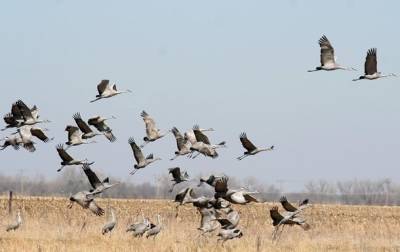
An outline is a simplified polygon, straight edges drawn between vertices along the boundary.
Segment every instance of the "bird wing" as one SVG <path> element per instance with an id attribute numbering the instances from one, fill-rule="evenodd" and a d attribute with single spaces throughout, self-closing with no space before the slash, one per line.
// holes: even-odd
<path id="1" fill-rule="evenodd" d="M 143 162 L 145 159 L 143 154 L 141 150 L 137 144 L 135 142 L 134 138 L 130 137 L 132 138 L 129 138 L 128 142 L 130 145 L 132 149 L 134 156 L 135 159 L 137 163 Z"/>
<path id="2" fill-rule="evenodd" d="M 300 201 L 299 207 L 302 206 L 308 205 L 309 203 L 309 199 L 308 198 L 304 199 L 301 203 Z"/>
<path id="3" fill-rule="evenodd" d="M 31 111 L 27 105 L 21 100 L 18 100 L 16 103 L 25 121 L 26 120 L 30 118 L 33 118 L 32 115 Z"/>
<path id="4" fill-rule="evenodd" d="M 181 178 L 181 174 L 180 169 L 179 167 L 174 167 L 176 168 L 169 168 L 169 173 L 171 173 L 173 178 L 176 180 L 179 180 Z"/>
<path id="5" fill-rule="evenodd" d="M 24 148 L 30 152 L 34 152 L 36 149 L 34 146 L 33 142 L 26 142 L 28 143 L 24 143 L 23 146 Z"/>
<path id="6" fill-rule="evenodd" d="M 19 106 L 15 103 L 13 103 L 11 109 L 11 113 L 13 117 L 17 120 L 18 119 L 23 119 L 23 117 L 22 113 L 19 108 Z"/>
<path id="7" fill-rule="evenodd" d="M 217 221 L 221 224 L 222 228 L 225 228 L 233 224 L 227 219 L 217 219 Z"/>
<path id="8" fill-rule="evenodd" d="M 156 127 L 155 121 L 146 113 L 148 112 L 142 111 L 141 115 L 145 123 L 146 131 L 147 136 L 151 136 L 158 133 L 159 130 Z"/>
<path id="9" fill-rule="evenodd" d="M 73 118 L 75 121 L 77 125 L 82 132 L 86 134 L 89 133 L 93 132 L 92 130 L 87 124 L 81 117 L 80 113 L 75 113 L 73 116 Z"/>
<path id="10" fill-rule="evenodd" d="M 152 153 L 150 154 L 146 157 L 146 160 L 154 159 L 154 155 Z"/>
<path id="11" fill-rule="evenodd" d="M 101 182 L 95 173 L 91 169 L 89 164 L 85 163 L 82 167 L 86 175 L 87 176 L 90 183 L 93 188 L 94 189 L 96 189 L 99 185 L 103 184 Z"/>
<path id="12" fill-rule="evenodd" d="M 205 226 L 209 225 L 209 223 L 215 220 L 216 220 L 216 214 L 214 209 L 212 208 L 199 208 L 199 209 L 201 216 L 201 227 L 205 227 Z"/>
<path id="13" fill-rule="evenodd" d="M 329 41 L 325 35 L 324 35 L 319 39 L 320 51 L 320 58 L 321 66 L 332 64 L 336 63 L 335 62 L 334 55 L 334 49 Z"/>
<path id="14" fill-rule="evenodd" d="M 284 218 L 278 211 L 278 207 L 276 206 L 275 206 L 270 209 L 270 216 L 273 221 L 273 226 L 275 226 L 279 224 Z"/>
<path id="15" fill-rule="evenodd" d="M 174 134 L 176 141 L 178 150 L 182 150 L 188 141 L 189 140 L 185 139 L 176 127 L 173 127 L 172 129 L 172 133 Z"/>
<path id="16" fill-rule="evenodd" d="M 44 142 L 47 142 L 51 140 L 45 135 L 44 131 L 40 128 L 31 128 L 30 130 L 31 134 L 39 139 Z"/>
<path id="17" fill-rule="evenodd" d="M 110 142 L 114 142 L 116 141 L 116 137 L 113 135 L 112 131 L 108 131 L 104 133 L 104 135 Z"/>
<path id="18" fill-rule="evenodd" d="M 60 157 L 63 161 L 72 161 L 73 159 L 66 151 L 63 147 L 63 145 L 62 144 L 58 144 L 56 147 L 58 153 Z"/>
<path id="19" fill-rule="evenodd" d="M 74 138 L 79 138 L 80 136 L 79 128 L 74 126 L 67 126 L 67 128 L 66 128 L 68 132 L 68 139 L 70 140 Z"/>
<path id="20" fill-rule="evenodd" d="M 226 193 L 228 190 L 228 178 L 224 176 L 220 178 L 218 178 L 216 179 L 215 186 L 215 192 L 218 193 Z"/>
<path id="21" fill-rule="evenodd" d="M 241 142 L 243 147 L 249 152 L 253 151 L 258 148 L 247 138 L 247 136 L 245 132 L 243 132 L 242 134 L 241 132 L 240 139 Z"/>
<path id="22" fill-rule="evenodd" d="M 97 116 L 93 117 L 89 119 L 88 120 L 88 124 L 93 126 L 97 128 L 97 126 L 99 123 L 100 116 Z"/>
<path id="23" fill-rule="evenodd" d="M 104 214 L 104 210 L 100 207 L 98 206 L 94 200 L 91 200 L 88 207 L 92 212 L 98 216 L 100 216 Z"/>
<path id="24" fill-rule="evenodd" d="M 243 195 L 246 201 L 249 202 L 259 202 L 257 201 L 259 200 L 250 194 L 245 193 L 244 195 Z"/>
<path id="25" fill-rule="evenodd" d="M 366 61 L 364 66 L 365 74 L 366 75 L 371 75 L 378 72 L 377 69 L 377 57 L 376 52 L 377 54 L 377 50 L 376 48 L 372 48 L 367 51 Z"/>
<path id="26" fill-rule="evenodd" d="M 194 135 L 195 135 L 197 143 L 198 142 L 202 142 L 209 145 L 210 144 L 211 144 L 208 137 L 200 130 L 198 125 L 195 125 L 193 128 Z"/>
<path id="27" fill-rule="evenodd" d="M 97 85 L 97 89 L 100 96 L 107 88 L 109 84 L 109 80 L 103 80 Z"/>
<path id="28" fill-rule="evenodd" d="M 3 117 L 5 123 L 9 125 L 13 125 L 17 124 L 16 118 L 12 115 L 14 114 L 8 113 Z"/>
<path id="29" fill-rule="evenodd" d="M 280 199 L 280 202 L 285 210 L 290 212 L 294 212 L 297 211 L 297 208 L 295 207 L 286 200 L 288 199 L 284 196 L 283 195 Z"/>

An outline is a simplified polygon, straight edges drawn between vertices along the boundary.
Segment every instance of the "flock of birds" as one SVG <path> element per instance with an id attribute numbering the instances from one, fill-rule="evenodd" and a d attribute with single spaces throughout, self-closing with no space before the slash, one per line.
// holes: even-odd
<path id="1" fill-rule="evenodd" d="M 238 227 L 241 215 L 232 206 L 236 204 L 244 205 L 253 202 L 260 202 L 255 196 L 258 192 L 249 190 L 245 188 L 233 189 L 228 187 L 229 178 L 225 175 L 218 176 L 210 175 L 209 177 L 200 179 L 199 187 L 205 184 L 214 190 L 214 197 L 209 197 L 195 192 L 196 186 L 186 186 L 176 194 L 175 201 L 177 203 L 176 216 L 178 216 L 180 205 L 191 204 L 196 207 L 201 216 L 199 229 L 202 235 L 212 232 L 219 228 L 218 239 L 224 242 L 231 239 L 243 237 L 243 233 Z M 75 159 L 67 151 L 70 147 L 97 142 L 90 139 L 103 135 L 111 142 L 117 141 L 107 121 L 116 117 L 109 118 L 98 116 L 83 120 L 80 113 L 76 113 L 72 116 L 77 126 L 66 125 L 67 136 L 66 147 L 62 144 L 57 144 L 56 149 L 61 160 L 61 167 L 56 171 L 60 172 L 64 167 L 69 166 L 81 165 L 83 170 L 87 177 L 91 186 L 89 190 L 78 192 L 69 197 L 70 202 L 69 208 L 75 203 L 99 216 L 104 214 L 104 210 L 94 200 L 105 191 L 119 184 L 110 182 L 108 177 L 101 180 L 90 167 L 93 163 L 87 159 Z M 155 121 L 146 111 L 142 111 L 141 116 L 145 124 L 146 135 L 143 139 L 143 143 L 139 145 L 133 137 L 129 138 L 128 142 L 131 148 L 136 162 L 130 174 L 134 174 L 138 171 L 161 159 L 152 154 L 144 155 L 143 148 L 148 144 L 156 141 L 171 133 L 175 136 L 177 150 L 170 160 L 174 160 L 181 156 L 186 156 L 193 159 L 200 155 L 214 159 L 218 157 L 217 150 L 226 146 L 225 141 L 213 144 L 205 133 L 214 129 L 201 128 L 197 125 L 182 134 L 176 127 L 164 132 L 157 128 Z M 3 116 L 6 124 L 4 130 L 16 127 L 17 131 L 2 139 L 3 143 L 0 147 L 1 151 L 10 146 L 17 150 L 22 147 L 31 152 L 36 150 L 33 136 L 46 143 L 54 139 L 46 135 L 47 129 L 38 127 L 39 123 L 47 123 L 51 121 L 40 119 L 38 106 L 29 107 L 21 99 L 11 105 L 11 112 Z M 310 206 L 308 199 L 303 201 L 296 207 L 289 203 L 284 196 L 280 200 L 285 212 L 280 213 L 277 206 L 273 206 L 270 210 L 270 216 L 274 225 L 273 237 L 274 241 L 279 238 L 284 226 L 298 225 L 307 231 L 311 227 L 301 215 L 304 209 Z M 345 67 L 336 63 L 333 47 L 324 34 L 319 40 L 321 65 L 308 72 L 320 71 L 347 70 L 356 71 L 351 67 Z M 157 223 L 153 223 L 142 214 L 142 221 L 130 225 L 126 231 L 132 232 L 135 237 L 142 237 L 145 233 L 147 237 L 156 237 L 162 229 L 161 216 L 157 214 Z M 384 75 L 377 71 L 377 48 L 368 49 L 364 67 L 364 75 L 352 80 L 372 80 L 396 75 L 392 73 Z M 92 102 L 111 97 L 124 93 L 131 93 L 131 90 L 119 91 L 116 86 L 110 84 L 109 80 L 102 80 L 97 86 L 98 93 Z M 275 146 L 260 148 L 252 143 L 244 132 L 238 137 L 245 151 L 238 160 L 266 151 L 273 151 Z M 181 171 L 179 167 L 169 169 L 173 183 L 170 190 L 171 194 L 176 185 L 189 182 L 189 176 L 187 172 Z M 110 208 L 109 220 L 102 229 L 102 234 L 111 233 L 117 222 L 115 210 Z M 16 230 L 22 223 L 21 213 L 18 209 L 15 223 L 7 227 L 7 231 Z"/>

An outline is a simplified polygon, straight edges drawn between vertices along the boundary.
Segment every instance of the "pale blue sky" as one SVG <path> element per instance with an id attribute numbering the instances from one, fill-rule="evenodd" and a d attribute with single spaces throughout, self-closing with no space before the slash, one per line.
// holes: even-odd
<path id="1" fill-rule="evenodd" d="M 243 177 L 254 176 L 264 182 L 273 183 L 280 179 L 291 180 L 285 187 L 294 188 L 308 180 L 321 178 L 329 180 L 359 178 L 364 179 L 391 178 L 399 183 L 400 117 L 400 79 L 396 78 L 355 83 L 350 80 L 362 74 L 366 50 L 371 47 L 378 47 L 378 66 L 381 71 L 400 73 L 398 45 L 400 41 L 396 26 L 399 22 L 400 3 L 396 1 L 183 1 L 8 1 L 0 5 L 1 68 L 3 87 L 0 100 L 1 114 L 8 113 L 12 102 L 22 98 L 29 105 L 38 104 L 42 117 L 54 121 L 47 126 L 56 139 L 48 144 L 39 144 L 34 154 L 8 149 L 0 153 L 2 164 L 0 172 L 11 175 L 23 168 L 28 175 L 42 174 L 48 177 L 63 176 L 56 172 L 60 161 L 54 147 L 57 143 L 66 141 L 65 125 L 74 123 L 72 115 L 79 111 L 86 119 L 93 115 L 114 115 L 119 119 L 108 122 L 119 140 L 112 144 L 101 138 L 98 144 L 71 148 L 70 153 L 77 158 L 84 157 L 97 161 L 94 168 L 112 176 L 126 178 L 134 162 L 127 140 L 131 135 L 140 140 L 144 135 L 144 125 L 139 115 L 143 109 L 153 116 L 162 130 L 175 126 L 184 131 L 196 123 L 203 127 L 213 127 L 217 131 L 208 135 L 214 141 L 226 140 L 228 148 L 220 151 L 220 157 L 215 160 L 203 158 L 192 160 L 181 158 L 174 162 L 168 161 L 176 149 L 172 134 L 144 148 L 145 153 L 153 152 L 164 160 L 138 172 L 131 180 L 152 180 L 171 166 L 180 166 L 193 174 L 214 172 Z M 319 49 L 317 41 L 325 33 L 335 48 L 338 62 L 359 69 L 358 72 L 306 72 L 319 64 Z M 134 93 L 91 104 L 87 102 L 95 96 L 98 82 L 105 78 L 117 83 L 120 89 L 130 88 Z M 234 159 L 243 152 L 238 137 L 240 131 L 246 131 L 250 139 L 258 146 L 275 144 L 276 151 L 248 158 L 240 162 Z"/>

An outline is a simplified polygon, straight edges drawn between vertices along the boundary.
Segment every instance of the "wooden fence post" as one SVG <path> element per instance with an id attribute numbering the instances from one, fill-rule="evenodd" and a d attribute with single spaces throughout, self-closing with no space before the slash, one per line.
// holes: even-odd
<path id="1" fill-rule="evenodd" d="M 8 207 L 8 212 L 10 216 L 12 213 L 12 204 L 13 192 L 11 191 L 9 191 Z"/>

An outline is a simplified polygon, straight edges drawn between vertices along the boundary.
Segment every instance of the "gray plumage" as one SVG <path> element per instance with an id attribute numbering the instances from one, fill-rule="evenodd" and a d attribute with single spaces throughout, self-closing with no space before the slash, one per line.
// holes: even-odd
<path id="1" fill-rule="evenodd" d="M 240 134 L 240 137 L 239 137 L 242 144 L 243 148 L 247 149 L 246 150 L 243 155 L 237 158 L 239 160 L 241 160 L 251 155 L 255 155 L 261 152 L 266 151 L 270 151 L 274 149 L 274 148 L 273 144 L 271 147 L 267 148 L 259 148 L 254 145 L 247 137 L 247 134 L 244 132 Z"/>
<path id="2" fill-rule="evenodd" d="M 88 209 L 93 213 L 98 216 L 100 216 L 104 214 L 104 210 L 100 207 L 98 206 L 94 200 L 94 195 L 87 191 L 82 191 L 72 195 L 69 199 L 70 201 L 69 208 L 72 208 L 74 202 L 81 206 L 82 208 L 87 209 Z"/>
<path id="3" fill-rule="evenodd" d="M 151 228 L 151 224 L 149 220 L 148 219 L 143 217 L 143 221 L 141 222 L 135 223 L 130 225 L 126 230 L 126 232 L 132 232 L 133 236 L 135 237 L 139 237 L 143 236 L 146 232 L 147 231 Z"/>
<path id="4" fill-rule="evenodd" d="M 87 163 L 90 165 L 94 163 L 95 162 L 88 162 L 88 160 L 87 159 L 81 160 L 76 160 L 71 156 L 69 155 L 62 144 L 58 144 L 56 147 L 58 154 L 62 160 L 61 165 L 61 167 L 56 171 L 60 172 L 65 166 L 80 165 Z"/>
<path id="5" fill-rule="evenodd" d="M 116 140 L 116 138 L 112 132 L 112 130 L 106 123 L 107 120 L 111 119 L 115 119 L 114 115 L 110 118 L 104 118 L 100 116 L 96 116 L 94 117 L 93 117 L 88 120 L 88 124 L 93 126 L 100 132 L 111 142 L 117 141 Z"/>
<path id="6" fill-rule="evenodd" d="M 153 237 L 153 240 L 159 234 L 162 228 L 161 220 L 160 215 L 157 215 L 157 224 L 153 224 L 153 223 L 150 224 L 150 228 L 147 232 L 146 234 L 146 238 Z"/>
<path id="7" fill-rule="evenodd" d="M 86 175 L 92 187 L 92 190 L 89 192 L 92 194 L 97 194 L 101 193 L 110 188 L 120 183 L 117 183 L 111 184 L 108 177 L 101 181 L 96 174 L 90 167 L 90 164 L 86 163 L 84 163 L 82 167 L 82 168 Z"/>
<path id="8" fill-rule="evenodd" d="M 108 98 L 115 96 L 119 94 L 126 93 L 131 93 L 132 91 L 128 89 L 124 91 L 118 91 L 117 88 L 116 84 L 112 85 L 110 84 L 109 80 L 104 79 L 97 85 L 98 95 L 96 95 L 96 99 L 90 101 L 91 103 L 97 101 L 101 99 Z"/>
<path id="9" fill-rule="evenodd" d="M 153 118 L 149 116 L 149 114 L 145 111 L 144 110 L 141 112 L 141 116 L 145 124 L 146 130 L 146 136 L 143 138 L 144 142 L 140 147 L 142 148 L 147 144 L 150 142 L 153 142 L 165 136 L 167 132 L 161 132 L 161 130 L 157 128 L 156 124 Z"/>
<path id="10" fill-rule="evenodd" d="M 111 236 L 111 232 L 115 227 L 117 223 L 117 221 L 114 209 L 112 208 L 110 208 L 109 213 L 109 218 L 107 222 L 103 227 L 102 230 L 102 234 L 105 235 L 106 233 L 110 233 Z"/>
<path id="11" fill-rule="evenodd" d="M 160 158 L 156 158 L 152 155 L 154 154 L 150 154 L 146 157 L 144 157 L 144 156 L 141 149 L 140 148 L 136 143 L 134 139 L 133 137 L 129 138 L 128 142 L 130 145 L 133 152 L 134 157 L 136 161 L 136 164 L 134 165 L 134 169 L 130 174 L 132 175 L 136 173 L 137 171 L 138 170 L 144 168 L 148 165 L 158 160 L 162 160 Z"/>
<path id="12" fill-rule="evenodd" d="M 22 225 L 23 221 L 21 215 L 20 210 L 18 210 L 17 213 L 16 217 L 15 222 L 7 226 L 6 229 L 7 232 L 11 231 L 15 231 L 16 230 Z"/>

